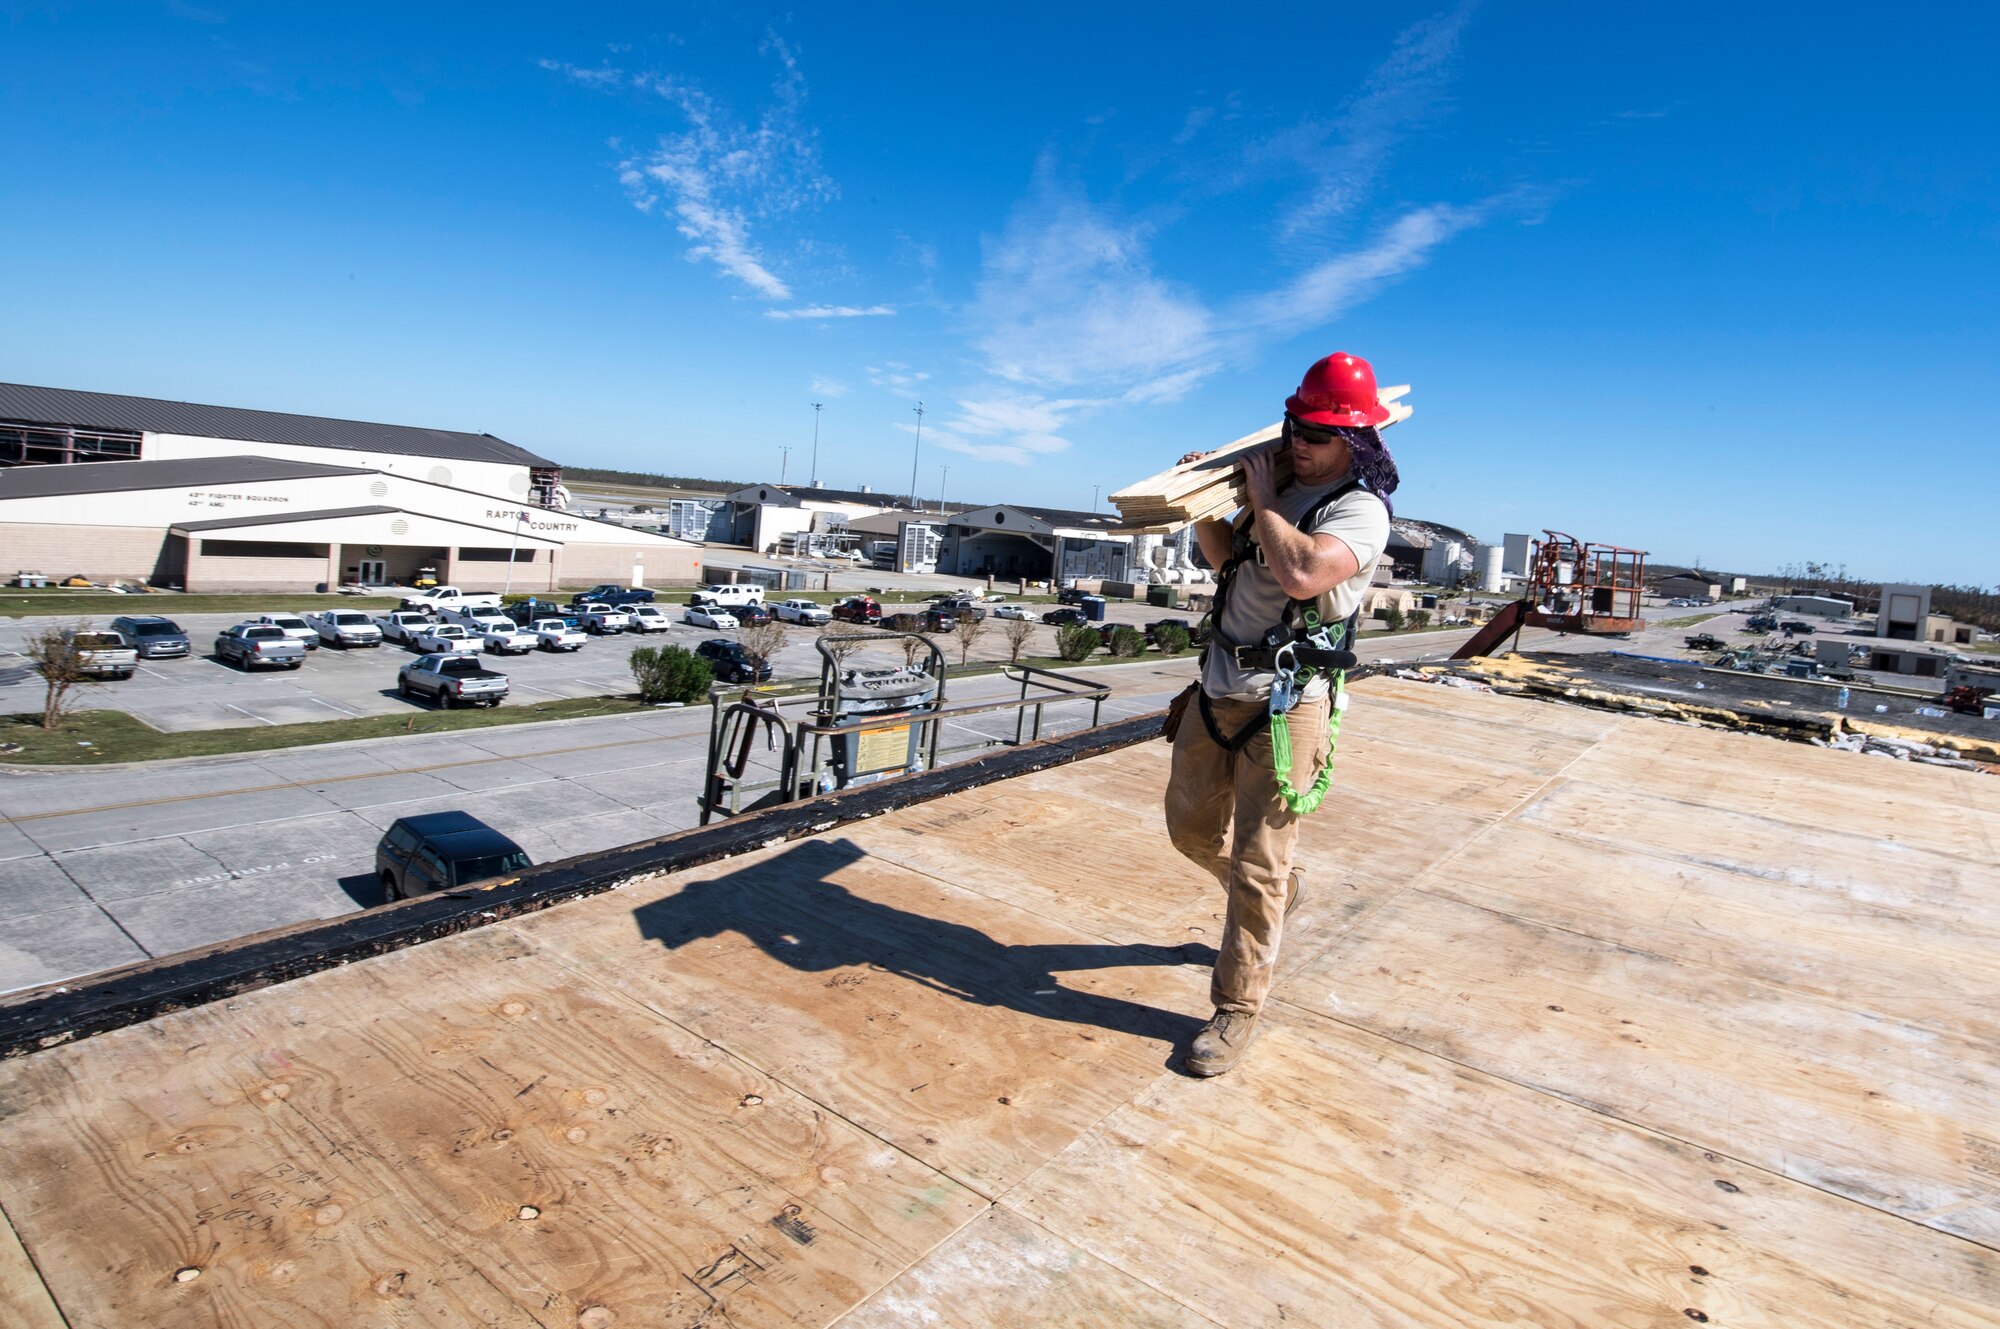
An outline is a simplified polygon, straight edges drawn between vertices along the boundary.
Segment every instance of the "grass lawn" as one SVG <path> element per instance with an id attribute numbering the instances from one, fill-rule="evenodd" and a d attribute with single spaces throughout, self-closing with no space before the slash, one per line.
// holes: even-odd
<path id="1" fill-rule="evenodd" d="M 0 716 L 0 745 L 19 745 L 22 751 L 0 751 L 0 763 L 72 766 L 270 750 L 376 737 L 431 733 L 647 711 L 653 709 L 630 697 L 609 697 L 565 700 L 478 710 L 426 711 L 403 715 L 366 717 L 253 728 L 230 728 L 168 733 L 159 731 L 120 711 L 82 710 L 66 716 L 59 731 L 43 731 L 37 715 Z"/>
<path id="2" fill-rule="evenodd" d="M 1694 626 L 1721 616 L 1730 611 L 1714 611 L 1683 616 L 1667 620 L 1656 621 L 1648 625 L 1654 628 L 1674 629 Z"/>

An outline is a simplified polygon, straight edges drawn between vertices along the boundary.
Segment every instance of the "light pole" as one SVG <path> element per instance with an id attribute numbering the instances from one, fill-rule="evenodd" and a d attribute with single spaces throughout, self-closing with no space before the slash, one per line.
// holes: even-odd
<path id="1" fill-rule="evenodd" d="M 942 516 L 946 509 L 945 497 L 946 487 L 948 481 L 949 467 L 944 465 L 941 469 L 939 511 Z"/>
<path id="2" fill-rule="evenodd" d="M 815 412 L 815 419 L 813 441 L 812 466 L 810 482 L 814 488 L 817 484 L 817 446 L 819 431 L 820 414 L 823 404 L 815 401 L 812 405 Z"/>
<path id="3" fill-rule="evenodd" d="M 1090 512 L 1095 513 L 1098 495 L 1101 490 L 1101 484 L 1093 485 L 1093 497 Z"/>
<path id="4" fill-rule="evenodd" d="M 781 471 L 780 486 L 782 487 L 785 483 L 788 462 L 789 446 L 781 446 Z"/>
<path id="5" fill-rule="evenodd" d="M 920 399 L 913 408 L 917 418 L 917 422 L 913 458 L 912 477 L 910 489 L 910 506 L 913 512 L 917 509 L 916 491 L 918 460 L 920 452 L 922 419 L 925 414 L 925 409 Z"/>

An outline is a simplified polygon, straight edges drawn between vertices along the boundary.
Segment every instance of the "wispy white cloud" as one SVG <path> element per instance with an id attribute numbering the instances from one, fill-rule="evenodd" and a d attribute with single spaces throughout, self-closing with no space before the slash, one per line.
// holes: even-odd
<path id="1" fill-rule="evenodd" d="M 1292 330 L 1304 325 L 1329 323 L 1377 292 L 1387 282 L 1423 265 L 1437 246 L 1484 219 L 1488 206 L 1461 207 L 1437 205 L 1406 213 L 1363 247 L 1320 262 L 1280 288 L 1244 301 L 1236 321 L 1246 328 Z"/>
<path id="2" fill-rule="evenodd" d="M 852 318 L 863 317 L 893 316 L 897 311 L 891 306 L 879 304 L 867 307 L 817 305 L 764 311 L 766 317 L 779 320 Z"/>
<path id="3" fill-rule="evenodd" d="M 825 376 L 815 376 L 811 382 L 811 394 L 817 397 L 839 398 L 848 395 L 851 390 L 845 383 Z"/>
<path id="4" fill-rule="evenodd" d="M 1401 31 L 1388 55 L 1369 72 L 1360 86 L 1330 119 L 1307 121 L 1267 140 L 1250 154 L 1292 161 L 1307 172 L 1312 182 L 1306 199 L 1286 212 L 1277 231 L 1282 242 L 1314 232 L 1330 219 L 1351 213 L 1370 197 L 1393 151 L 1407 134 L 1432 122 L 1446 105 L 1452 68 L 1462 35 L 1478 0 L 1462 0 L 1458 5 Z"/>
<path id="5" fill-rule="evenodd" d="M 911 400 L 918 398 L 922 384 L 931 378 L 930 373 L 914 370 L 905 363 L 890 361 L 878 366 L 869 366 L 866 370 L 871 384 Z"/>
<path id="6" fill-rule="evenodd" d="M 1144 229 L 1120 223 L 1085 199 L 1056 185 L 1045 162 L 1032 195 L 1011 217 L 1003 233 L 987 243 L 982 276 L 967 318 L 990 372 L 1013 383 L 1061 388 L 1119 380 L 1129 390 L 1156 376 L 1176 374 L 1213 352 L 1212 319 L 1197 294 L 1153 273 Z"/>
<path id="7" fill-rule="evenodd" d="M 760 49 L 780 66 L 769 102 L 750 124 L 694 84 L 677 76 L 650 72 L 630 73 L 609 64 L 589 69 L 551 60 L 540 61 L 541 67 L 596 90 L 630 90 L 657 96 L 675 108 L 687 126 L 679 133 L 662 135 L 652 149 L 634 154 L 619 164 L 619 176 L 637 208 L 669 216 L 688 243 L 688 260 L 711 263 L 761 297 L 775 301 L 792 299 L 792 287 L 775 270 L 756 237 L 754 224 L 795 213 L 837 196 L 837 188 L 820 167 L 816 133 L 802 117 L 808 89 L 794 51 L 773 32 Z"/>

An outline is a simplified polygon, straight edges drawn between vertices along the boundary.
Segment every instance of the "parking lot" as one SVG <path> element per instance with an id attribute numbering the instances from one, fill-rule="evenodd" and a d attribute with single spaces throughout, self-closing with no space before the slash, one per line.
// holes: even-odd
<path id="1" fill-rule="evenodd" d="M 246 672 L 215 660 L 210 650 L 218 632 L 258 612 L 297 612 L 300 606 L 276 600 L 229 614 L 171 615 L 171 606 L 143 605 L 145 610 L 170 614 L 188 633 L 195 652 L 185 658 L 144 661 L 133 678 L 88 686 L 77 700 L 81 707 L 121 710 L 164 732 L 284 724 L 407 713 L 428 706 L 397 695 L 396 672 L 416 655 L 396 645 L 348 650 L 325 647 L 311 652 L 302 668 Z M 737 635 L 678 623 L 683 605 L 661 605 L 677 622 L 668 632 L 595 636 L 577 652 L 481 657 L 485 666 L 509 676 L 511 703 L 630 694 L 635 686 L 627 658 L 637 645 L 675 644 L 690 649 L 704 639 Z M 43 685 L 24 653 L 27 640 L 52 620 L 0 620 L 0 713 L 35 713 L 41 709 Z M 787 626 L 785 644 L 772 663 L 777 677 L 817 676 L 819 629 Z M 1000 623 L 990 619 L 971 656 L 974 661 L 1006 660 L 1010 651 Z M 1037 621 L 1052 605 L 1023 606 L 1037 622 L 1026 655 L 1053 655 L 1055 630 Z M 1137 625 L 1175 612 L 1141 605 L 1117 605 L 1111 617 Z M 936 640 L 952 665 L 960 660 L 955 637 L 942 633 Z M 888 603 L 888 611 L 919 606 Z"/>

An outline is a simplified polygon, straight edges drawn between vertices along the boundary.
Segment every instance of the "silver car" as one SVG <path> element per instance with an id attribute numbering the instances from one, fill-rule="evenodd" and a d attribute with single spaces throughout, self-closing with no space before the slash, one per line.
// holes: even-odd
<path id="1" fill-rule="evenodd" d="M 122 634 L 141 659 L 152 659 L 185 657 L 191 654 L 191 642 L 185 631 L 171 619 L 153 615 L 133 615 L 116 617 L 110 625 L 112 629 Z"/>

